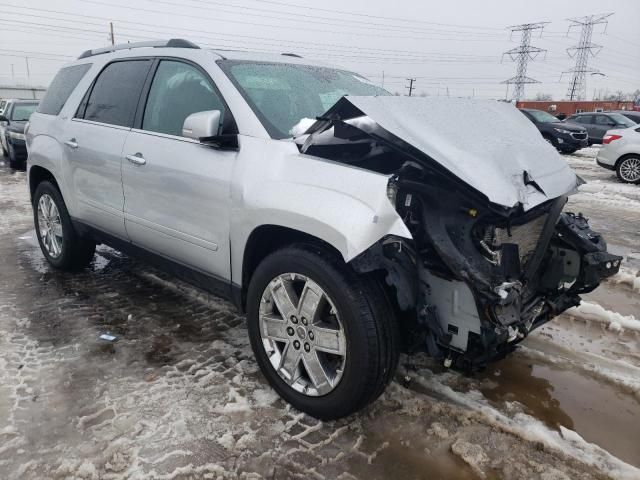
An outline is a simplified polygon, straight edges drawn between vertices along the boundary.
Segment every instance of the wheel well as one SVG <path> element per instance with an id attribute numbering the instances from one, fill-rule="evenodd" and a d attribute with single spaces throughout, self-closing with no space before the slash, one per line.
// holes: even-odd
<path id="1" fill-rule="evenodd" d="M 640 154 L 632 153 L 627 153 L 629 154 L 625 154 L 618 158 L 618 159 L 615 164 L 615 168 L 617 169 L 620 163 L 624 160 L 631 157 L 635 157 L 640 158 Z"/>
<path id="2" fill-rule="evenodd" d="M 29 171 L 29 184 L 31 197 L 33 200 L 33 196 L 37 187 L 41 182 L 46 180 L 50 181 L 59 189 L 58 185 L 52 173 L 48 170 L 42 167 L 38 166 L 32 166 Z"/>
<path id="3" fill-rule="evenodd" d="M 331 251 L 341 258 L 343 257 L 335 248 L 326 242 L 312 235 L 290 228 L 274 225 L 262 225 L 253 230 L 248 239 L 244 251 L 242 271 L 242 296 L 241 300 L 243 308 L 246 303 L 246 292 L 252 276 L 256 268 L 265 257 L 274 252 L 289 245 L 300 243 L 310 244 Z"/>

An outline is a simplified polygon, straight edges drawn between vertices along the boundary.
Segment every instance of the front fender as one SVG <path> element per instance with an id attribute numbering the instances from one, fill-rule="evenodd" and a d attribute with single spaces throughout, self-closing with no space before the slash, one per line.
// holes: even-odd
<path id="1" fill-rule="evenodd" d="M 234 203 L 239 203 L 241 208 L 234 209 L 237 215 L 232 215 L 232 273 L 234 282 L 240 284 L 245 245 L 253 230 L 264 225 L 275 225 L 299 231 L 323 240 L 338 251 L 347 263 L 385 236 L 390 235 L 411 239 L 411 234 L 387 197 L 388 176 L 330 161 L 297 153 L 287 153 L 278 160 L 271 160 L 270 168 L 244 169 L 242 186 L 235 195 Z"/>

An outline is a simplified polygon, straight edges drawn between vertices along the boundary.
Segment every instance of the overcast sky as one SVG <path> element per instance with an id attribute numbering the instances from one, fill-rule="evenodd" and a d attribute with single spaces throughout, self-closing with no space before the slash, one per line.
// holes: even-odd
<path id="1" fill-rule="evenodd" d="M 175 37 L 187 38 L 203 46 L 277 52 L 293 52 L 358 72 L 381 84 L 384 71 L 384 87 L 393 92 L 406 93 L 407 77 L 415 77 L 416 94 L 459 96 L 504 98 L 506 87 L 499 82 L 515 75 L 515 64 L 506 56 L 501 63 L 502 52 L 518 46 L 520 33 L 510 34 L 506 27 L 520 23 L 550 22 L 541 33 L 533 34 L 532 45 L 548 50 L 546 54 L 529 63 L 528 75 L 542 83 L 526 86 L 525 93 L 529 98 L 540 92 L 564 98 L 571 75 L 560 74 L 573 65 L 565 50 L 579 41 L 579 29 L 568 30 L 567 18 L 611 12 L 606 32 L 603 25 L 595 27 L 592 41 L 604 47 L 589 63 L 607 76 L 588 76 L 587 99 L 598 93 L 629 92 L 640 88 L 640 0 L 451 0 L 445 1 L 313 0 L 0 0 L 0 84 L 25 83 L 46 86 L 59 67 L 85 50 L 109 44 L 109 21 L 113 21 L 116 43 Z"/>

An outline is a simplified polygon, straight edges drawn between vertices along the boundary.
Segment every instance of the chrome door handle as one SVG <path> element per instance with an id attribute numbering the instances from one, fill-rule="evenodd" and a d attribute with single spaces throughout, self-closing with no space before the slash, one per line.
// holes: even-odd
<path id="1" fill-rule="evenodd" d="M 67 146 L 74 149 L 78 148 L 78 144 L 75 138 L 73 138 L 64 142 Z"/>
<path id="2" fill-rule="evenodd" d="M 136 165 L 146 165 L 146 161 L 140 152 L 135 154 L 131 155 L 126 155 L 126 159 L 130 162 Z"/>

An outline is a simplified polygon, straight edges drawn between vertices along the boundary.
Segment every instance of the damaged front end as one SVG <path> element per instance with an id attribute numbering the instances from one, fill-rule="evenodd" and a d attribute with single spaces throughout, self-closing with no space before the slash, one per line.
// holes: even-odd
<path id="1" fill-rule="evenodd" d="M 351 261 L 358 272 L 381 271 L 395 295 L 397 307 L 409 321 L 413 339 L 447 365 L 472 368 L 502 357 L 533 330 L 580 301 L 579 294 L 592 291 L 603 279 L 618 272 L 621 258 L 606 252 L 606 243 L 581 214 L 562 212 L 571 189 L 552 197 L 546 195 L 558 185 L 540 180 L 544 175 L 531 176 L 530 169 L 521 168 L 519 182 L 504 185 L 513 188 L 520 200 L 510 206 L 490 200 L 490 195 L 451 172 L 447 165 L 428 152 L 409 143 L 398 126 L 385 128 L 360 105 L 343 98 L 298 141 L 301 152 L 373 170 L 390 176 L 387 195 L 411 233 L 413 239 L 386 237 Z M 482 165 L 478 165 L 478 175 L 482 175 Z"/>

